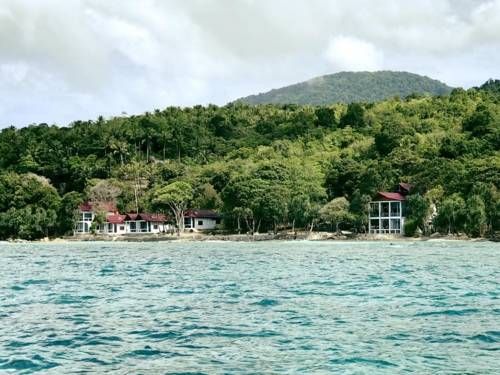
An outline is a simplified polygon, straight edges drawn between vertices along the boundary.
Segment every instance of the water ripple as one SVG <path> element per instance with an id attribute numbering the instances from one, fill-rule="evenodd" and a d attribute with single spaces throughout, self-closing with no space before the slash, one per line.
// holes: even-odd
<path id="1" fill-rule="evenodd" d="M 0 372 L 30 373 L 141 373 L 186 374 L 239 373 L 336 373 L 342 374 L 431 373 L 498 373 L 500 342 L 499 320 L 500 310 L 500 245 L 486 242 L 403 242 L 392 245 L 380 242 L 316 242 L 298 241 L 255 243 L 142 243 L 0 244 Z"/>

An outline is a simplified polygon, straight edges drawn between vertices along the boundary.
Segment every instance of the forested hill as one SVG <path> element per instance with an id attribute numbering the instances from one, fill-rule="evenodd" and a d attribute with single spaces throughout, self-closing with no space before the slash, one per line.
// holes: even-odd
<path id="1" fill-rule="evenodd" d="M 260 104 L 303 104 L 320 105 L 336 103 L 369 102 L 373 102 L 397 96 L 404 98 L 412 94 L 419 94 L 442 95 L 450 93 L 452 88 L 441 82 L 424 76 L 406 72 L 380 71 L 378 72 L 343 72 L 319 77 L 300 83 L 256 95 L 252 95 L 238 100 L 240 102 L 253 105 Z"/>
<path id="2" fill-rule="evenodd" d="M 489 235 L 500 230 L 500 103 L 499 82 L 491 81 L 483 88 L 466 90 L 456 89 L 446 96 L 412 96 L 405 99 L 393 98 L 374 103 L 335 104 L 322 106 L 296 105 L 271 105 L 251 106 L 243 104 L 185 108 L 172 107 L 137 116 L 74 122 L 66 127 L 42 124 L 17 129 L 13 127 L 0 130 L 0 239 L 15 238 L 33 239 L 70 233 L 74 227 L 75 209 L 82 200 L 115 201 L 121 211 L 169 212 L 169 199 L 181 199 L 188 207 L 214 209 L 223 214 L 225 229 L 236 231 L 239 223 L 243 232 L 298 228 L 341 229 L 363 232 L 367 230 L 367 204 L 377 191 L 389 191 L 401 181 L 415 185 L 408 203 L 409 211 L 405 227 L 406 233 L 438 231 L 445 233 L 466 233 L 472 236 Z M 433 228 L 428 227 L 433 205 L 439 214 L 433 218 Z"/>

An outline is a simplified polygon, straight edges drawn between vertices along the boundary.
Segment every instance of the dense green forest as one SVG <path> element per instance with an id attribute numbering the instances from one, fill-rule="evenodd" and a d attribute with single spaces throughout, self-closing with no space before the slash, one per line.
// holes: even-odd
<path id="1" fill-rule="evenodd" d="M 448 95 L 439 97 L 412 95 L 405 99 L 395 98 L 375 103 L 336 104 L 326 106 L 272 105 L 252 106 L 236 103 L 221 107 L 214 106 L 185 108 L 172 107 L 137 116 L 75 122 L 65 127 L 44 124 L 32 125 L 22 128 L 4 128 L 0 133 L 0 238 L 37 238 L 71 233 L 75 209 L 84 199 L 116 201 L 122 211 L 168 211 L 167 201 L 175 193 L 191 207 L 218 209 L 223 215 L 226 229 L 234 232 L 263 231 L 297 228 L 344 229 L 363 233 L 367 228 L 367 203 L 377 190 L 390 190 L 401 181 L 413 184 L 415 188 L 409 199 L 409 218 L 405 229 L 409 235 L 421 231 L 464 232 L 472 236 L 489 236 L 500 229 L 500 195 L 498 189 L 500 178 L 500 81 L 489 81 L 484 87 L 467 90 L 455 89 Z M 434 204 L 439 212 L 430 227 L 427 219 Z"/>
<path id="2" fill-rule="evenodd" d="M 327 105 L 334 103 L 374 102 L 397 96 L 404 98 L 415 93 L 421 94 L 440 95 L 450 94 L 452 88 L 441 82 L 424 76 L 406 72 L 379 71 L 377 72 L 342 72 L 315 78 L 304 82 L 281 88 L 272 90 L 268 92 L 239 99 L 238 102 L 252 105 L 263 104 L 286 104 L 290 103 L 304 105 Z"/>

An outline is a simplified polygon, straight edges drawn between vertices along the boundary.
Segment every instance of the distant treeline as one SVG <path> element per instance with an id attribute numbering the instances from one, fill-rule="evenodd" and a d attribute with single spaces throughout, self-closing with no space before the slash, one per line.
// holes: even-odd
<path id="1" fill-rule="evenodd" d="M 416 188 L 409 200 L 409 217 L 406 230 L 410 235 L 418 231 L 464 232 L 472 236 L 491 235 L 500 229 L 500 200 L 498 186 L 500 179 L 500 82 L 490 80 L 484 87 L 467 90 L 455 89 L 450 95 L 439 97 L 413 95 L 403 100 L 396 98 L 376 103 L 337 104 L 326 106 L 273 105 L 251 106 L 240 104 L 185 108 L 172 107 L 138 116 L 75 122 L 66 127 L 43 124 L 5 128 L 0 133 L 0 239 L 18 237 L 30 239 L 66 234 L 72 232 L 75 209 L 82 200 L 114 200 L 122 211 L 168 211 L 173 201 L 191 207 L 216 209 L 223 214 L 226 228 L 233 231 L 263 231 L 296 228 L 342 229 L 364 232 L 367 228 L 367 203 L 377 191 L 391 189 L 401 181 L 410 183 Z M 428 219 L 434 206 L 439 213 L 430 227 Z"/>

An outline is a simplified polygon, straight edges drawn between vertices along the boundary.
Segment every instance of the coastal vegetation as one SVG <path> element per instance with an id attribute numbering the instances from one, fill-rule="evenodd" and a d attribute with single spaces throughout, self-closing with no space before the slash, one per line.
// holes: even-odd
<path id="1" fill-rule="evenodd" d="M 411 95 L 403 99 L 396 97 L 378 102 L 321 105 L 271 104 L 254 106 L 241 103 L 233 103 L 220 107 L 214 105 L 185 108 L 171 107 L 141 115 L 73 122 L 67 126 L 35 124 L 20 128 L 8 127 L 0 131 L 0 239 L 15 238 L 34 239 L 71 233 L 74 225 L 75 208 L 86 199 L 114 201 L 122 212 L 166 212 L 181 226 L 180 215 L 186 208 L 215 209 L 223 215 L 225 229 L 234 232 L 255 232 L 303 229 L 348 230 L 360 233 L 366 232 L 368 203 L 377 191 L 391 189 L 402 180 L 415 186 L 408 200 L 408 217 L 405 231 L 409 236 L 420 232 L 465 233 L 471 236 L 491 236 L 500 229 L 500 81 L 490 81 L 482 87 L 467 90 L 455 89 L 445 96 Z"/>

